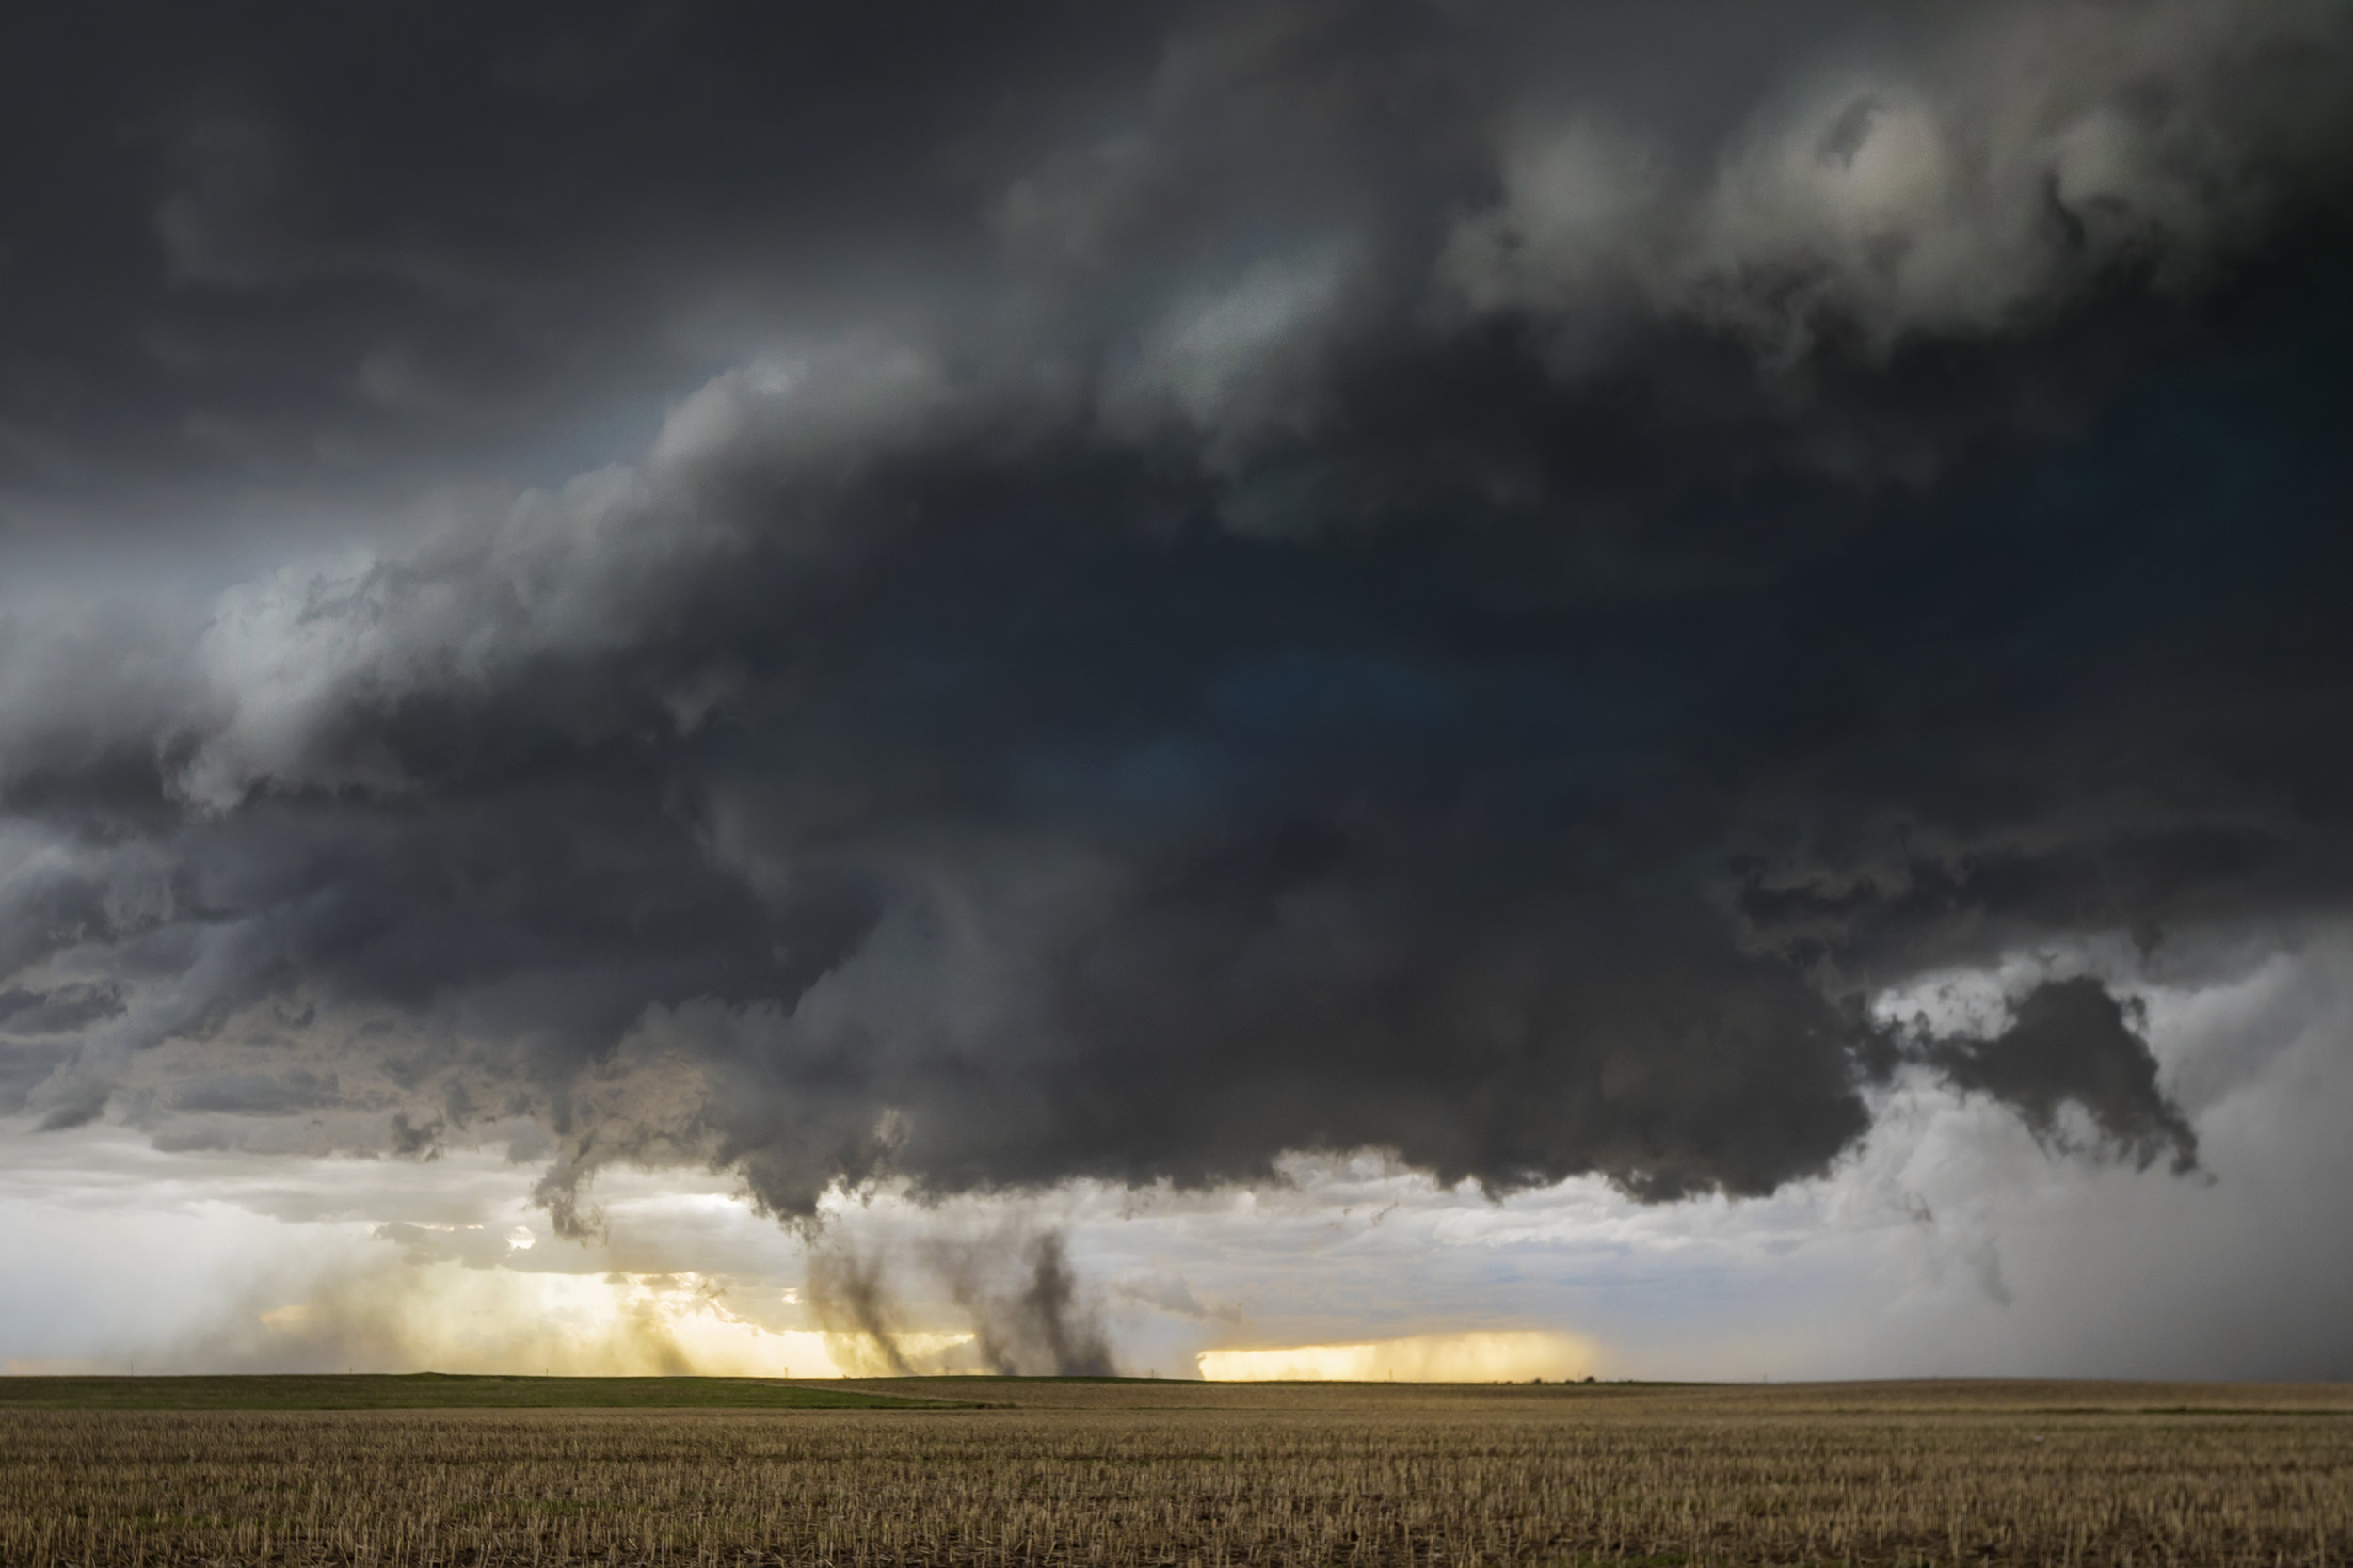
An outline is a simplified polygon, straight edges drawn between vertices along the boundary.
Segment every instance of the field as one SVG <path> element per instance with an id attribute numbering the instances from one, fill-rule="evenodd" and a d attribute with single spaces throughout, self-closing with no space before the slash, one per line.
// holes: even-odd
<path id="1" fill-rule="evenodd" d="M 253 1408 L 30 1408 L 23 1379 L 0 1406 L 0 1563 L 38 1568 L 239 1564 L 812 1564 L 1397 1565 L 1635 1563 L 2312 1564 L 2353 1562 L 2353 1388 L 2087 1384 L 1934 1384 L 1763 1387 L 1294 1385 L 987 1381 L 820 1385 L 810 1393 L 897 1396 L 896 1408 L 710 1408 L 779 1384 L 614 1391 L 645 1409 L 289 1409 L 287 1383 L 404 1383 L 456 1400 L 512 1380 L 255 1380 Z M 706 1407 L 650 1409 L 663 1397 Z"/>

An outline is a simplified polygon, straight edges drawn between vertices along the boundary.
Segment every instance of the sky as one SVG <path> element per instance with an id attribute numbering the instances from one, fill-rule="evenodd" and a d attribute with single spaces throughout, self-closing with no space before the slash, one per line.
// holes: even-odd
<path id="1" fill-rule="evenodd" d="M 1119 1371 L 1170 1376 L 2353 1378 L 2341 1195 L 2353 1191 L 2353 2 L 2323 0 L 1015 3 L 62 6 L 11 20 L 0 79 L 0 1365 L 36 1370 Z"/>

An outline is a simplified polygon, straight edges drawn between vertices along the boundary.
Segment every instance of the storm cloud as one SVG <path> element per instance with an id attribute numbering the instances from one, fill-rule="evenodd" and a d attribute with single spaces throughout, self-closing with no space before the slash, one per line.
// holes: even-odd
<path id="1" fill-rule="evenodd" d="M 1929 1058 L 1962 1090 L 1984 1093 L 2015 1107 L 2040 1138 L 2058 1138 L 2061 1107 L 2071 1102 L 2087 1113 L 2102 1139 L 2121 1148 L 2144 1167 L 2169 1150 L 2177 1173 L 2197 1165 L 2196 1137 L 2179 1110 L 2161 1095 L 2148 1048 L 2128 1014 L 2096 981 L 2080 978 L 2040 985 L 2017 1005 L 2009 1028 L 1985 1042 L 1939 1042 L 1930 1048 Z"/>
<path id="2" fill-rule="evenodd" d="M 216 26 L 54 16 L 19 72 L 0 288 L 0 548 L 24 568 L 0 608 L 0 1111 L 232 1141 L 307 1116 L 298 1142 L 424 1158 L 495 1117 L 533 1120 L 554 1140 L 539 1192 L 562 1231 L 594 1229 L 593 1176 L 615 1162 L 731 1170 L 776 1215 L 806 1221 L 828 1189 L 902 1179 L 920 1192 L 1273 1180 L 1286 1153 L 1381 1148 L 1434 1177 L 1505 1191 L 1594 1173 L 1644 1199 L 1760 1194 L 1832 1169 L 1908 1071 L 2008 1104 L 2050 1149 L 2194 1169 L 2198 1143 L 2120 996 L 2081 975 L 2042 984 L 1983 1038 L 1891 1023 L 1875 1000 L 1928 972 L 2122 936 L 2152 974 L 2245 966 L 2351 895 L 2345 573 L 2350 8 L 2322 0 L 2157 0 L 2051 6 L 975 8 L 620 7 L 251 12 Z M 1051 1237 L 1037 1242 L 1003 1364 L 1102 1367 Z"/>

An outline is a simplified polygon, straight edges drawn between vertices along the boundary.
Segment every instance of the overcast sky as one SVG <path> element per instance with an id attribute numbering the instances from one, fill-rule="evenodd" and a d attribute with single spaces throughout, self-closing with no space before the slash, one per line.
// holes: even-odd
<path id="1" fill-rule="evenodd" d="M 2353 3 L 2344 0 L 1259 4 L 56 6 L 8 22 L 0 58 L 0 1361 L 43 1367 L 1196 1369 L 1200 1351 L 1396 1341 L 1357 1371 L 1769 1377 L 1955 1372 L 2353 1378 L 2353 1260 L 2336 1208 L 2353 1186 Z"/>

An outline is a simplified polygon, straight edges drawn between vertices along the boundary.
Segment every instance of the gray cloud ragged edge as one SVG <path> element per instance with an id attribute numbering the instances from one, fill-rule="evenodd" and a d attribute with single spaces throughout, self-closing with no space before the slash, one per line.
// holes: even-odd
<path id="1" fill-rule="evenodd" d="M 2313 599 L 2341 559 L 2343 327 L 2321 309 L 2346 245 L 2330 182 L 2343 168 L 2343 6 L 2185 5 L 1965 13 L 1905 58 L 1723 134 L 1593 147 L 1567 47 L 1521 49 L 1542 18 L 1422 56 L 1430 16 L 1334 8 L 1273 27 L 1219 15 L 1171 37 L 1138 130 L 1021 162 L 966 221 L 1005 252 L 949 294 L 1005 294 L 966 328 L 804 333 L 704 382 L 636 459 L 489 501 L 472 491 L 424 537 L 286 565 L 189 606 L 8 614 L 0 722 L 1 1094 L 56 1128 L 116 1112 L 191 1142 L 304 1115 L 317 1141 L 419 1157 L 491 1124 L 542 1124 L 559 1142 L 538 1192 L 565 1229 L 594 1226 L 585 1186 L 614 1160 L 732 1168 L 779 1215 L 808 1217 L 829 1187 L 897 1175 L 932 1193 L 1053 1183 L 1254 1180 L 1285 1150 L 1384 1145 L 1441 1178 L 1508 1187 L 1595 1172 L 1645 1197 L 1761 1192 L 1828 1168 L 1868 1127 L 1867 1089 L 1909 1062 L 2009 1104 L 2055 1144 L 2071 1102 L 2127 1158 L 2194 1161 L 2194 1137 L 2115 1000 L 2070 981 L 2018 1000 L 2011 1030 L 1983 1043 L 1915 1037 L 1871 1021 L 1872 995 L 1925 969 L 2118 930 L 2166 948 L 2344 901 L 2347 756 L 2311 739 L 2343 699 L 2347 648 Z M 166 233 L 184 287 L 283 287 L 215 209 Z M 2127 35 L 2133 48 L 1980 116 L 2021 26 L 2046 61 Z M 1892 488 L 1819 456 L 1839 445 L 1934 454 Z M 1428 149 L 1429 184 L 1365 182 L 1401 140 Z M 1517 104 L 1499 126 L 1450 87 L 1466 68 Z M 1331 134 L 1286 166 L 1268 136 L 1313 122 Z M 1610 158 L 1660 170 L 1622 213 Z"/>
<path id="2" fill-rule="evenodd" d="M 2168 1153 L 2177 1174 L 2194 1169 L 2198 1159 L 2195 1132 L 2161 1091 L 2146 1044 L 2133 1025 L 2146 1010 L 2121 1005 L 2094 979 L 2046 982 L 2019 1001 L 2009 1028 L 1988 1041 L 1932 1041 L 1927 1058 L 1964 1091 L 1983 1093 L 2017 1108 L 2039 1138 L 2061 1139 L 2060 1108 L 2071 1102 L 2086 1112 L 2101 1138 L 2110 1141 L 2143 1167 Z"/>

